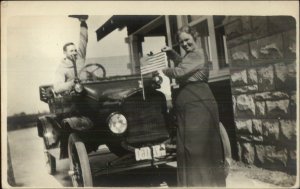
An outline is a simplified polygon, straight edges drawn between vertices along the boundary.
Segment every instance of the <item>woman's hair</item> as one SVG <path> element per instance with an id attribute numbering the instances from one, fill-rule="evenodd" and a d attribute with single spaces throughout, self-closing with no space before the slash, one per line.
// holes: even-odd
<path id="1" fill-rule="evenodd" d="M 179 35 L 184 32 L 191 35 L 196 42 L 196 39 L 199 34 L 195 29 L 187 25 L 186 25 L 182 26 L 182 27 L 178 29 L 177 34 L 178 39 L 179 37 Z"/>

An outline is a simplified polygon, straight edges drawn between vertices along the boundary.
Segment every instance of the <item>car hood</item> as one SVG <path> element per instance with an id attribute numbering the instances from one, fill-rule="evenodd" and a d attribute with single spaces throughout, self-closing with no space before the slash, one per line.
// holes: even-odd
<path id="1" fill-rule="evenodd" d="M 142 90 L 141 88 L 120 88 L 116 89 L 109 89 L 103 92 L 102 94 L 102 98 L 107 99 L 120 100 L 128 97 Z"/>
<path id="2" fill-rule="evenodd" d="M 104 82 L 85 84 L 84 87 L 87 96 L 93 99 L 98 101 L 113 100 L 121 100 L 130 96 L 140 91 L 142 91 L 142 88 L 140 88 L 137 80 L 128 80 L 130 81 L 125 81 L 119 82 L 121 81 L 113 82 Z"/>

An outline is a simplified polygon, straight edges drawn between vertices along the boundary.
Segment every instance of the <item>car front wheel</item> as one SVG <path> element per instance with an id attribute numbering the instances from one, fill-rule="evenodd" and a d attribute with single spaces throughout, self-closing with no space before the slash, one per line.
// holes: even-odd
<path id="1" fill-rule="evenodd" d="M 51 155 L 48 151 L 46 145 L 47 147 L 46 143 L 46 139 L 44 137 L 44 153 L 46 164 L 48 174 L 53 175 L 56 173 L 56 161 L 55 157 Z"/>
<path id="2" fill-rule="evenodd" d="M 71 133 L 69 137 L 68 145 L 68 149 L 70 164 L 70 169 L 69 174 L 72 180 L 72 183 L 74 187 L 92 187 L 93 185 L 93 180 L 90 165 L 88 156 L 85 145 L 79 137 L 74 133 Z"/>

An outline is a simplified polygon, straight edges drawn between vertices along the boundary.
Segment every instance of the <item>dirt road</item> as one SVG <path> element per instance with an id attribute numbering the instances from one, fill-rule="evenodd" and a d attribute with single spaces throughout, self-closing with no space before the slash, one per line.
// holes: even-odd
<path id="1" fill-rule="evenodd" d="M 42 140 L 38 137 L 36 128 L 30 128 L 8 132 L 8 138 L 11 153 L 13 169 L 17 186 L 30 187 L 37 187 L 41 188 L 46 187 L 55 188 L 72 186 L 70 179 L 67 173 L 68 172 L 69 164 L 68 160 L 57 160 L 57 172 L 54 176 L 48 175 L 44 162 L 43 145 Z M 117 187 L 122 186 L 156 187 L 163 186 L 161 187 L 170 186 L 176 186 L 176 164 L 175 162 L 159 168 L 150 168 L 137 170 L 103 177 L 102 176 L 95 179 L 95 186 Z M 236 172 L 230 172 L 230 173 L 226 180 L 228 188 L 274 188 L 276 186 L 248 178 L 244 175 Z M 106 159 L 110 157 L 102 157 Z"/>

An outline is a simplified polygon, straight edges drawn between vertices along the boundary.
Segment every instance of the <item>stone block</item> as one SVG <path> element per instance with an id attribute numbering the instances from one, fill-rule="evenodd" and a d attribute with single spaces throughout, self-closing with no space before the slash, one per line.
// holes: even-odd
<path id="1" fill-rule="evenodd" d="M 296 143 L 296 132 L 297 134 L 296 127 L 296 122 L 292 120 L 280 120 L 280 125 L 281 131 L 283 138 L 289 141 L 290 142 Z"/>
<path id="2" fill-rule="evenodd" d="M 248 86 L 247 87 L 247 92 L 251 93 L 254 92 L 258 91 L 258 85 L 250 85 Z"/>
<path id="3" fill-rule="evenodd" d="M 255 100 L 260 100 L 258 101 L 270 99 L 272 98 L 271 92 L 265 92 L 261 93 L 256 93 L 254 97 Z"/>
<path id="4" fill-rule="evenodd" d="M 275 101 L 266 101 L 267 112 L 267 116 L 269 117 L 276 118 L 288 117 L 287 116 L 289 112 L 289 100 L 279 100 Z"/>
<path id="5" fill-rule="evenodd" d="M 288 99 L 289 97 L 289 95 L 287 93 L 279 91 L 275 91 L 277 92 L 272 92 L 271 94 L 271 98 L 275 100 L 284 99 Z"/>
<path id="6" fill-rule="evenodd" d="M 296 65 L 295 63 L 291 63 L 287 65 L 284 63 L 277 63 L 279 64 L 275 64 L 275 75 L 276 73 L 275 82 L 276 88 L 277 90 L 284 89 L 296 89 Z"/>
<path id="7" fill-rule="evenodd" d="M 257 80 L 258 81 L 256 69 L 249 69 L 248 72 L 248 83 L 251 84 L 257 84 Z"/>
<path id="8" fill-rule="evenodd" d="M 232 88 L 232 93 L 235 94 L 249 93 L 256 92 L 258 89 L 258 85 L 248 85 L 250 86 L 235 87 Z"/>
<path id="9" fill-rule="evenodd" d="M 297 109 L 296 98 L 296 91 L 292 91 L 290 95 L 290 114 L 292 118 L 296 118 Z"/>
<path id="10" fill-rule="evenodd" d="M 256 64 L 266 64 L 278 62 L 282 62 L 284 57 L 282 36 L 281 34 L 277 34 L 272 36 L 267 37 L 254 41 L 250 43 L 250 51 L 252 63 Z"/>
<path id="11" fill-rule="evenodd" d="M 274 83 L 274 75 L 273 66 L 269 65 L 271 66 L 263 67 L 258 69 L 258 86 L 260 91 L 274 90 L 273 89 L 275 88 Z"/>
<path id="12" fill-rule="evenodd" d="M 288 150 L 288 157 L 287 166 L 287 170 L 286 170 L 288 174 L 296 175 L 297 171 L 297 151 L 295 150 Z"/>
<path id="13" fill-rule="evenodd" d="M 239 45 L 244 44 L 248 42 L 248 40 L 252 38 L 252 34 L 250 32 L 249 34 L 245 34 L 237 37 L 233 39 L 227 40 L 227 45 L 228 49 L 230 49 Z"/>
<path id="14" fill-rule="evenodd" d="M 246 86 L 242 86 L 244 87 L 232 87 L 232 93 L 234 94 L 238 94 L 247 93 L 247 89 L 248 90 Z"/>
<path id="15" fill-rule="evenodd" d="M 296 27 L 296 22 L 294 18 L 290 16 L 270 16 L 266 18 L 268 18 L 268 22 L 269 34 L 277 33 L 278 32 L 285 31 L 289 29 L 292 29 Z"/>
<path id="16" fill-rule="evenodd" d="M 281 169 L 286 166 L 288 158 L 288 154 L 286 149 L 278 148 L 277 148 L 274 146 L 265 146 L 265 160 L 272 164 L 273 164 L 273 169 L 277 164 L 277 169 Z"/>
<path id="17" fill-rule="evenodd" d="M 255 106 L 253 98 L 251 95 L 239 95 L 236 100 L 237 106 L 237 111 L 239 115 L 243 115 L 254 116 L 255 114 Z"/>
<path id="18" fill-rule="evenodd" d="M 276 91 L 274 92 L 270 92 L 256 93 L 254 97 L 255 100 L 257 101 L 268 100 L 272 100 L 287 99 L 289 98 L 289 95 L 287 93 L 280 91 Z"/>
<path id="19" fill-rule="evenodd" d="M 293 63 L 287 64 L 287 73 L 288 79 L 293 80 L 291 79 L 296 79 L 297 75 L 296 67 L 296 63 L 294 61 Z"/>
<path id="20" fill-rule="evenodd" d="M 249 164 L 253 164 L 254 162 L 255 154 L 254 147 L 249 143 L 243 143 L 242 145 L 241 143 L 242 151 L 242 161 L 245 163 Z"/>
<path id="21" fill-rule="evenodd" d="M 297 72 L 296 68 L 296 64 L 294 61 L 293 63 L 287 64 L 287 78 L 286 83 L 287 87 L 285 88 L 288 88 L 290 90 L 295 90 L 296 88 Z"/>
<path id="22" fill-rule="evenodd" d="M 238 158 L 240 159 L 237 159 L 241 161 L 242 160 L 241 156 L 242 158 L 242 152 L 241 143 L 239 142 L 237 142 Z"/>
<path id="23" fill-rule="evenodd" d="M 235 96 L 232 96 L 233 108 L 234 114 L 236 114 L 236 100 Z"/>
<path id="24" fill-rule="evenodd" d="M 263 134 L 262 129 L 262 121 L 258 119 L 252 119 L 252 128 L 253 134 L 260 135 L 262 135 Z"/>
<path id="25" fill-rule="evenodd" d="M 252 136 L 252 141 L 261 143 L 262 141 L 263 143 L 263 136 Z"/>
<path id="26" fill-rule="evenodd" d="M 264 162 L 265 156 L 265 149 L 263 145 L 255 145 L 255 157 L 257 161 L 261 164 L 265 163 Z"/>
<path id="27" fill-rule="evenodd" d="M 243 34 L 252 32 L 251 21 L 251 17 L 247 16 L 242 16 L 240 17 L 242 24 L 242 28 Z"/>
<path id="28" fill-rule="evenodd" d="M 295 149 L 291 150 L 288 150 L 288 154 L 290 159 L 295 160 L 297 160 L 297 150 Z"/>
<path id="29" fill-rule="evenodd" d="M 222 22 L 223 25 L 226 25 L 232 22 L 238 20 L 236 19 L 240 19 L 240 16 L 226 16 Z"/>
<path id="30" fill-rule="evenodd" d="M 297 101 L 296 96 L 296 91 L 292 91 L 290 94 L 290 98 L 291 102 L 290 100 L 291 104 L 296 104 L 296 99 Z"/>
<path id="31" fill-rule="evenodd" d="M 266 106 L 264 101 L 256 101 L 255 103 L 256 111 L 256 115 L 262 117 L 266 115 L 266 111 L 265 108 L 266 110 L 265 106 Z"/>
<path id="32" fill-rule="evenodd" d="M 247 83 L 247 75 L 246 70 L 244 70 L 240 71 L 231 73 L 231 81 L 233 86 L 242 85 L 246 85 Z"/>
<path id="33" fill-rule="evenodd" d="M 227 38 L 228 39 L 232 39 L 243 34 L 242 31 L 242 23 L 240 19 L 235 19 L 235 20 L 229 23 L 224 26 L 225 30 L 225 34 Z"/>
<path id="34" fill-rule="evenodd" d="M 244 67 L 250 64 L 250 60 L 249 53 L 248 43 L 240 45 L 239 45 L 230 49 L 229 48 L 231 62 L 231 66 L 234 67 Z"/>
<path id="35" fill-rule="evenodd" d="M 263 127 L 262 128 L 263 133 L 264 141 L 269 141 L 267 142 L 273 143 L 277 142 L 279 139 L 279 122 L 276 120 L 270 120 L 266 121 L 263 121 L 262 124 Z"/>
<path id="36" fill-rule="evenodd" d="M 253 37 L 254 39 L 262 37 L 268 35 L 267 18 L 264 16 L 253 16 L 252 18 L 251 16 L 252 23 L 252 27 Z"/>
<path id="37" fill-rule="evenodd" d="M 237 134 L 237 137 L 239 141 L 244 142 L 252 142 L 253 140 L 252 135 Z"/>
<path id="38" fill-rule="evenodd" d="M 241 133 L 252 134 L 252 120 L 250 119 L 246 120 L 235 120 L 235 122 L 236 128 L 238 133 Z"/>
<path id="39" fill-rule="evenodd" d="M 295 61 L 296 59 L 296 30 L 290 30 L 290 31 L 283 33 L 284 44 L 285 54 L 285 62 L 287 63 L 291 63 Z"/>
<path id="40" fill-rule="evenodd" d="M 286 63 L 278 63 L 274 65 L 275 67 L 275 75 L 276 75 L 275 80 L 276 90 L 285 88 L 286 84 L 288 70 L 286 65 L 284 64 Z"/>

